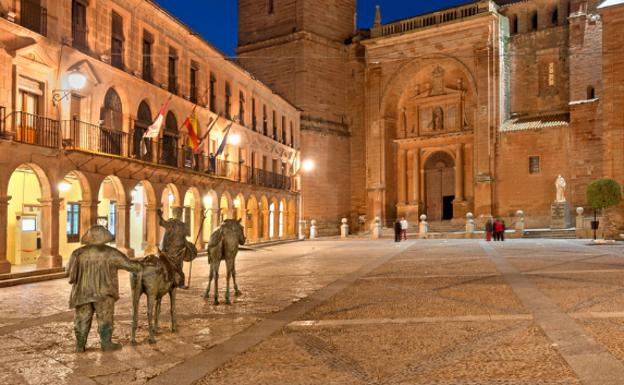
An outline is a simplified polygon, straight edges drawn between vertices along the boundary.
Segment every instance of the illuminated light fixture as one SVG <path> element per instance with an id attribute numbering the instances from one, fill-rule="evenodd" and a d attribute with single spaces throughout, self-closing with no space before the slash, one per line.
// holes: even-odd
<path id="1" fill-rule="evenodd" d="M 228 141 L 230 144 L 235 146 L 240 144 L 241 142 L 241 136 L 238 134 L 233 134 L 229 137 Z"/>
<path id="2" fill-rule="evenodd" d="M 203 197 L 203 200 L 204 206 L 208 207 L 212 207 L 213 200 L 212 197 L 213 196 L 207 195 Z"/>
<path id="3" fill-rule="evenodd" d="M 170 192 L 168 195 L 168 199 L 169 205 L 173 204 L 174 203 L 174 199 L 175 199 L 174 195 Z"/>
<path id="4" fill-rule="evenodd" d="M 234 206 L 240 206 L 240 202 L 241 203 L 239 198 L 236 198 L 233 203 L 234 203 Z"/>
<path id="5" fill-rule="evenodd" d="M 68 74 L 67 78 L 70 89 L 75 90 L 79 90 L 83 89 L 86 84 L 87 78 L 86 76 L 77 70 L 73 70 Z"/>
<path id="6" fill-rule="evenodd" d="M 64 178 L 58 185 L 58 190 L 63 193 L 67 192 L 72 189 L 72 184 L 66 180 Z"/>
<path id="7" fill-rule="evenodd" d="M 315 167 L 315 165 L 313 161 L 309 159 L 303 161 L 302 166 L 303 171 L 308 172 L 312 171 Z"/>

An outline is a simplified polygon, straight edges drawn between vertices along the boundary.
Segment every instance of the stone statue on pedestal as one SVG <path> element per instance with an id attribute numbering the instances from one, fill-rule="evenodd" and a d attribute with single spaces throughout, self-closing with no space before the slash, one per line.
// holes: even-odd
<path id="1" fill-rule="evenodd" d="M 555 202 L 566 202 L 565 193 L 566 186 L 566 182 L 564 178 L 560 175 L 559 175 L 556 180 L 555 184 L 556 188 L 556 198 Z"/>
<path id="2" fill-rule="evenodd" d="M 102 351 L 108 351 L 120 349 L 121 345 L 112 342 L 114 307 L 115 303 L 119 298 L 119 293 L 117 271 L 121 269 L 136 273 L 142 272 L 142 266 L 137 262 L 131 260 L 125 255 L 116 249 L 105 244 L 114 241 L 112 234 L 103 226 L 92 226 L 81 239 L 83 246 L 77 249 L 72 253 L 68 266 L 69 283 L 72 284 L 69 306 L 75 310 L 74 328 L 76 340 L 76 352 L 84 352 L 94 313 L 97 314 L 98 328 Z"/>

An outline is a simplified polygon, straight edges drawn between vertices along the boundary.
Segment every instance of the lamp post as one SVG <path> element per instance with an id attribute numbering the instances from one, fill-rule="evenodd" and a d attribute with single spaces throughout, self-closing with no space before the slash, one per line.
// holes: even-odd
<path id="1" fill-rule="evenodd" d="M 67 89 L 61 89 L 53 90 L 52 99 L 55 106 L 61 101 L 69 96 L 72 92 L 80 90 L 84 88 L 87 81 L 87 77 L 82 73 L 76 69 L 69 71 L 66 77 L 69 88 Z"/>
<path id="2" fill-rule="evenodd" d="M 314 160 L 309 159 L 305 159 L 302 163 L 299 169 L 294 176 L 299 178 L 300 183 L 299 184 L 300 189 L 299 210 L 300 215 L 299 228 L 299 239 L 305 239 L 304 229 L 306 224 L 303 207 L 304 207 L 303 202 L 302 184 L 300 178 L 302 173 L 308 173 L 314 170 L 315 166 Z"/>

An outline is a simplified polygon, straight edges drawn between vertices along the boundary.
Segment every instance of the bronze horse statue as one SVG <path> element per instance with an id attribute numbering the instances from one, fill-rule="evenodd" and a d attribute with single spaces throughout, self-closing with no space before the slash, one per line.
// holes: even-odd
<path id="1" fill-rule="evenodd" d="M 236 297 L 242 294 L 237 285 L 236 281 L 235 258 L 238 252 L 239 245 L 244 245 L 246 241 L 243 227 L 240 220 L 227 219 L 212 233 L 207 249 L 208 253 L 208 261 L 210 265 L 210 269 L 208 285 L 203 298 L 209 298 L 210 288 L 213 278 L 214 280 L 214 299 L 213 304 L 218 306 L 218 283 L 219 269 L 221 261 L 225 259 L 227 271 L 227 280 L 225 300 L 227 304 L 231 304 L 230 297 L 230 278 L 232 278 Z"/>
<path id="2" fill-rule="evenodd" d="M 131 341 L 132 345 L 136 344 L 135 338 L 138 319 L 138 308 L 141 295 L 145 293 L 147 297 L 147 311 L 149 330 L 149 343 L 152 344 L 156 343 L 155 335 L 158 329 L 161 304 L 162 298 L 168 294 L 170 299 L 171 328 L 173 333 L 177 332 L 176 309 L 176 292 L 175 274 L 165 256 L 161 255 L 150 255 L 145 257 L 139 261 L 144 268 L 142 273 L 132 274 L 130 280 L 133 297 L 133 311 Z M 188 241 L 186 247 L 179 252 L 183 253 L 182 259 L 187 262 L 194 260 L 197 256 L 197 248 Z"/>

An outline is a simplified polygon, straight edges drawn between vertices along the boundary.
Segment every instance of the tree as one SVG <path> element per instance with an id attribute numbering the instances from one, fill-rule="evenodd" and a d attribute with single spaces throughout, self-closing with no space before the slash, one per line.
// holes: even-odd
<path id="1" fill-rule="evenodd" d="M 599 179 L 591 183 L 587 188 L 587 200 L 591 207 L 602 210 L 619 204 L 622 197 L 622 193 L 621 186 L 614 180 L 605 178 L 603 179 Z"/>
<path id="2" fill-rule="evenodd" d="M 594 208 L 594 222 L 596 222 L 596 227 L 592 226 L 594 229 L 594 239 L 597 237 L 595 231 L 597 226 L 596 215 L 596 209 L 603 210 L 604 222 L 603 230 L 605 238 L 613 238 L 619 234 L 614 218 L 610 218 L 607 211 L 608 208 L 618 205 L 621 201 L 622 197 L 622 190 L 620 184 L 614 180 L 605 178 L 603 179 L 598 179 L 587 186 L 587 200 L 590 206 Z"/>

